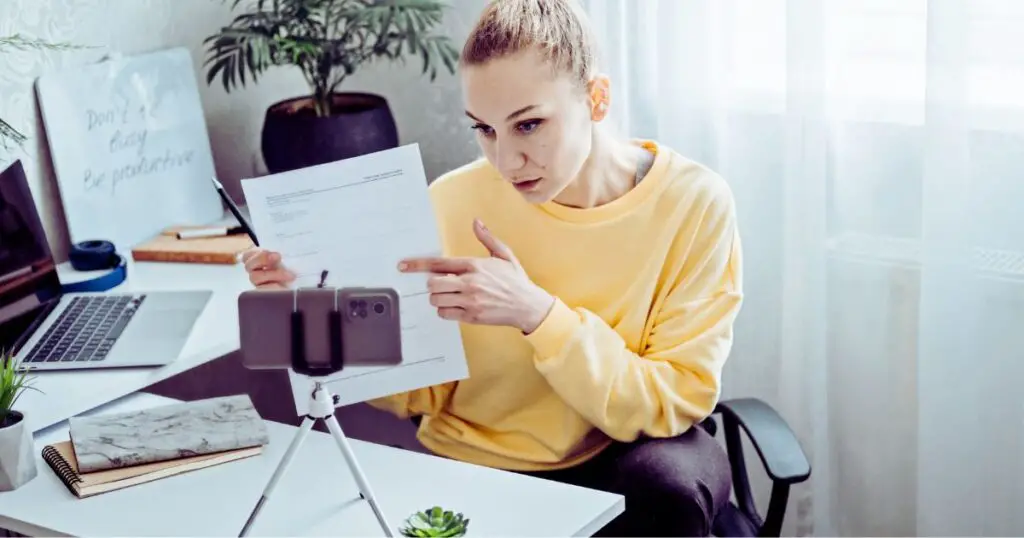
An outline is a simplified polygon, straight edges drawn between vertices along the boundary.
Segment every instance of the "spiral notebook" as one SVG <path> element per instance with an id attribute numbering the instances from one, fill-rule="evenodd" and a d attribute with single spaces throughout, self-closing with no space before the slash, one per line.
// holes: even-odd
<path id="1" fill-rule="evenodd" d="M 74 449 L 70 440 L 45 446 L 42 451 L 42 458 L 53 470 L 62 483 L 78 498 L 84 498 L 176 475 L 258 455 L 264 447 L 260 445 L 228 451 L 176 459 L 88 473 L 80 473 Z"/>

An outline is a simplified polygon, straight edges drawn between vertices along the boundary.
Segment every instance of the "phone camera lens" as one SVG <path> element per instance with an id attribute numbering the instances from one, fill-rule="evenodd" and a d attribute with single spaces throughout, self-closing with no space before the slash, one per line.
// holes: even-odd
<path id="1" fill-rule="evenodd" d="M 368 317 L 368 312 L 367 308 L 368 306 L 367 301 L 363 300 L 356 300 L 354 299 L 349 302 L 349 310 L 353 318 L 362 318 L 364 319 Z"/>
<path id="2" fill-rule="evenodd" d="M 383 314 L 385 309 L 383 304 L 381 303 L 375 303 L 373 307 L 375 313 L 379 314 Z"/>

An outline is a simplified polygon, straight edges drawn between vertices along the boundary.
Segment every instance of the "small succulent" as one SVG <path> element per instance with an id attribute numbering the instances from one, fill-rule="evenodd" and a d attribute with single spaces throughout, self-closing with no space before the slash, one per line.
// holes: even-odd
<path id="1" fill-rule="evenodd" d="M 444 510 L 437 505 L 424 511 L 418 512 L 405 519 L 405 525 L 399 530 L 404 536 L 413 537 L 455 537 L 464 536 L 468 528 L 469 519 L 464 517 L 462 513 L 454 513 L 449 510 Z"/>
<path id="2" fill-rule="evenodd" d="M 0 351 L 0 428 L 11 425 L 8 417 L 14 409 L 15 405 L 19 398 L 26 390 L 30 389 L 38 391 L 39 390 L 31 385 L 34 379 L 28 376 L 27 370 L 23 369 L 21 363 L 12 353 L 5 351 Z"/>

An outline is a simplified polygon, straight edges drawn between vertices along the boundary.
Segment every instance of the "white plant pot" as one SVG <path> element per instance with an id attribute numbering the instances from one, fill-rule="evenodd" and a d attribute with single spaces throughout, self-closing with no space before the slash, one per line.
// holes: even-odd
<path id="1" fill-rule="evenodd" d="M 25 423 L 24 415 L 16 411 L 10 411 L 5 422 L 10 423 L 12 418 L 14 423 L 0 428 L 0 491 L 13 491 L 38 476 L 32 436 Z"/>

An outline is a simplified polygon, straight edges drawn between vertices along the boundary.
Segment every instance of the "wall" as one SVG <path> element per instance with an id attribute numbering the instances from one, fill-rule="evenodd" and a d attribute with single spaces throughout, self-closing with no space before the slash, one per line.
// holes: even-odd
<path id="1" fill-rule="evenodd" d="M 82 51 L 7 51 L 0 54 L 0 116 L 30 138 L 21 150 L 0 154 L 0 168 L 19 158 L 23 163 L 56 258 L 66 259 L 68 234 L 34 98 L 33 80 L 43 73 L 99 60 L 107 53 L 133 54 L 173 46 L 185 46 L 191 51 L 206 117 L 217 173 L 234 197 L 243 199 L 238 179 L 264 173 L 259 155 L 260 133 L 264 111 L 272 103 L 307 91 L 301 72 L 285 67 L 269 73 L 259 84 L 226 94 L 219 82 L 206 86 L 202 40 L 232 19 L 232 0 L 0 0 L 0 37 L 18 33 L 30 37 L 90 46 Z M 406 65 L 378 63 L 361 69 L 340 89 L 381 93 L 389 99 L 399 128 L 400 143 L 420 143 L 426 172 L 429 179 L 478 156 L 478 149 L 464 118 L 457 77 L 442 72 L 434 83 L 420 73 L 418 58 L 410 58 Z M 248 391 L 266 418 L 287 422 L 297 421 L 284 373 L 250 372 L 241 367 L 235 354 L 152 387 L 153 392 L 189 399 Z M 392 420 L 363 404 L 342 409 L 339 416 L 351 437 L 412 446 L 412 428 L 408 422 Z M 444 29 L 459 46 L 485 0 L 456 0 L 446 16 Z"/>
<path id="2" fill-rule="evenodd" d="M 56 257 L 66 257 L 68 235 L 34 99 L 34 79 L 43 73 L 99 60 L 107 53 L 131 54 L 175 46 L 186 46 L 191 51 L 206 117 L 217 173 L 234 197 L 243 198 L 238 179 L 264 173 L 258 150 L 264 110 L 273 102 L 308 91 L 300 71 L 292 68 L 279 68 L 260 80 L 259 84 L 227 94 L 217 80 L 208 87 L 205 82 L 203 39 L 232 20 L 231 0 L 1 0 L 0 5 L 0 37 L 18 33 L 29 37 L 68 42 L 91 48 L 71 51 L 5 51 L 0 54 L 0 116 L 30 138 L 21 150 L 7 153 L 0 151 L 0 166 L 5 166 L 14 159 L 22 159 Z M 378 63 L 361 69 L 340 89 L 381 93 L 389 99 L 399 128 L 400 144 L 419 142 L 428 179 L 478 156 L 477 147 L 463 118 L 458 79 L 443 71 L 433 83 L 420 74 L 418 58 L 410 58 L 406 65 Z M 444 30 L 460 45 L 484 0 L 458 0 L 445 18 Z"/>

